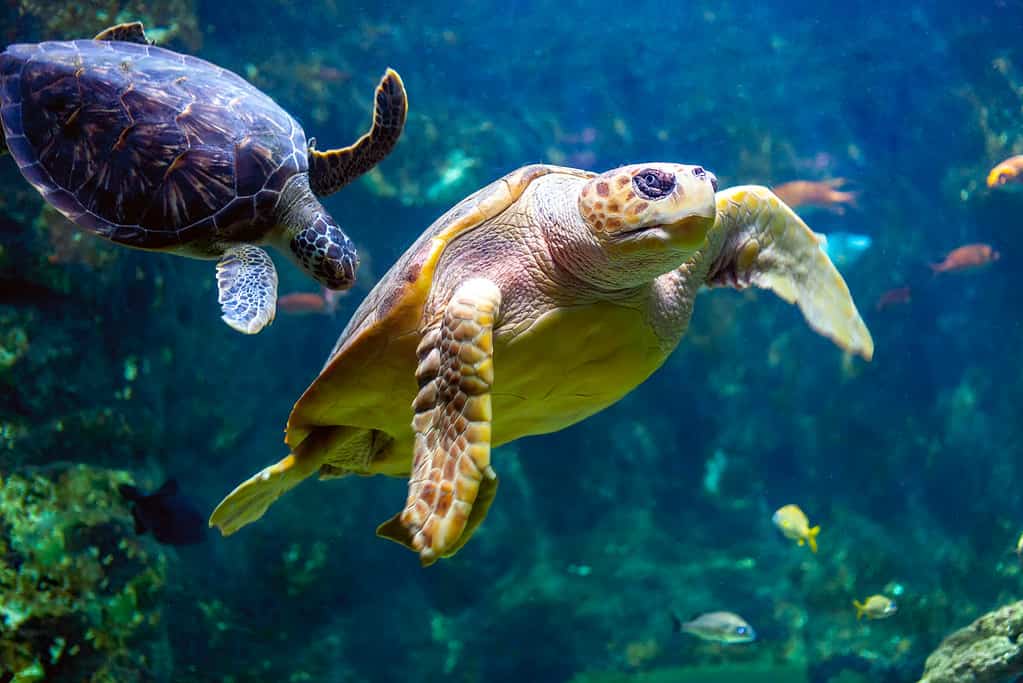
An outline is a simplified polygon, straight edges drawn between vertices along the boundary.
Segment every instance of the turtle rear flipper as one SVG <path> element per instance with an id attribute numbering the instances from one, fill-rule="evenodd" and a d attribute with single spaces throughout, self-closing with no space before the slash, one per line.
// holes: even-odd
<path id="1" fill-rule="evenodd" d="M 315 149 L 315 140 L 310 141 L 308 156 L 310 186 L 316 195 L 325 196 L 335 192 L 370 170 L 393 150 L 401 134 L 407 115 L 407 98 L 404 86 L 398 73 L 392 69 L 388 69 L 375 90 L 373 122 L 370 130 L 355 143 L 346 147 L 322 152 Z"/>
<path id="2" fill-rule="evenodd" d="M 710 286 L 729 286 L 741 289 L 751 284 L 772 291 L 787 302 L 797 304 L 811 328 L 829 338 L 842 348 L 870 360 L 874 350 L 873 340 L 854 303 L 845 281 L 820 246 L 820 240 L 794 212 L 765 186 L 737 186 L 717 193 L 717 221 L 715 229 L 721 231 L 722 246 L 705 282 Z"/>
<path id="3" fill-rule="evenodd" d="M 93 40 L 104 41 L 113 41 L 130 42 L 147 45 L 154 43 L 146 37 L 142 22 L 129 22 L 112 26 L 102 31 L 95 36 Z"/>
<path id="4" fill-rule="evenodd" d="M 234 533 L 244 526 L 261 518 L 274 501 L 312 475 L 318 472 L 322 475 L 326 466 L 328 474 L 341 475 L 341 462 L 338 455 L 364 452 L 369 436 L 365 430 L 337 427 L 315 429 L 287 456 L 275 464 L 267 467 L 240 484 L 224 498 L 211 515 L 209 522 L 209 527 L 216 527 L 226 536 Z"/>
<path id="5" fill-rule="evenodd" d="M 244 526 L 261 518 L 271 504 L 284 493 L 298 484 L 318 469 L 320 462 L 294 454 L 290 454 L 277 463 L 264 469 L 235 488 L 216 508 L 209 519 L 209 526 L 218 528 L 224 536 L 232 534 Z"/>
<path id="6" fill-rule="evenodd" d="M 228 248 L 217 265 L 217 279 L 219 291 L 219 302 L 222 308 L 224 322 L 237 331 L 247 334 L 255 334 L 271 323 L 275 317 L 278 279 L 276 270 L 267 252 L 260 248 L 249 244 L 242 244 Z"/>

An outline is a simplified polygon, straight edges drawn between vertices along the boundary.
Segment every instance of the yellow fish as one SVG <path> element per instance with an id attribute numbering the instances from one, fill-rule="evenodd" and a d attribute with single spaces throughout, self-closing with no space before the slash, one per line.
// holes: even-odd
<path id="1" fill-rule="evenodd" d="M 796 540 L 798 545 L 807 544 L 813 553 L 817 553 L 817 543 L 816 539 L 821 527 L 817 526 L 810 528 L 808 519 L 805 513 L 795 504 L 790 504 L 777 509 L 772 518 L 773 523 L 783 534 L 787 538 Z"/>
<path id="2" fill-rule="evenodd" d="M 870 619 L 882 619 L 887 618 L 895 614 L 897 610 L 897 606 L 895 602 L 884 595 L 876 594 L 869 597 L 862 603 L 855 600 L 852 603 L 857 612 L 857 620 L 861 620 L 861 617 L 866 616 Z"/>

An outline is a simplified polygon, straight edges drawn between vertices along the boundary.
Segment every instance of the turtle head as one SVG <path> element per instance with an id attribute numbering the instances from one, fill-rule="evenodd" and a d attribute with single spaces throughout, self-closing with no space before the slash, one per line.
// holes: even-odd
<path id="1" fill-rule="evenodd" d="M 294 262 L 319 283 L 330 290 L 347 290 L 354 284 L 359 261 L 355 245 L 312 193 L 303 178 L 302 182 L 295 181 L 286 185 L 279 204 L 285 207 L 277 219 L 282 229 L 279 235 L 277 246 L 291 257 Z"/>
<path id="2" fill-rule="evenodd" d="M 623 284 L 644 282 L 677 267 L 702 246 L 716 219 L 716 177 L 700 166 L 665 163 L 648 163 L 621 167 L 596 176 L 581 189 L 578 211 L 608 260 L 622 276 L 635 281 Z"/>
<path id="3" fill-rule="evenodd" d="M 300 266 L 319 283 L 330 290 L 342 290 L 350 288 L 354 284 L 358 263 L 358 257 L 355 245 L 330 216 L 324 211 L 314 213 L 306 227 L 293 235 L 289 245 L 293 257 Z"/>

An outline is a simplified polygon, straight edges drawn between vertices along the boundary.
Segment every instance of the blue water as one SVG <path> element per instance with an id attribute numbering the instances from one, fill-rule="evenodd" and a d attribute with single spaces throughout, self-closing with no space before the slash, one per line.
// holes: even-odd
<path id="1" fill-rule="evenodd" d="M 8 643 L 40 658 L 49 680 L 180 681 L 369 681 L 772 680 L 835 680 L 842 661 L 870 662 L 861 680 L 915 683 L 928 653 L 951 631 L 1021 596 L 1021 572 L 1015 549 L 1023 520 L 1019 272 L 1021 191 L 984 186 L 990 167 L 1023 150 L 1023 5 L 1016 1 L 896 3 L 747 2 L 291 3 L 168 0 L 123 7 L 119 20 L 140 18 L 172 49 L 202 57 L 248 78 L 297 118 L 322 149 L 349 144 L 368 126 L 372 88 L 388 65 L 401 72 L 411 108 L 402 140 L 376 171 L 323 202 L 363 253 L 359 281 L 332 315 L 286 316 L 258 335 L 245 338 L 219 322 L 213 263 L 128 250 L 73 233 L 23 180 L 9 157 L 0 158 L 0 474 L 5 480 L 65 461 L 127 472 L 146 490 L 173 475 L 206 514 L 242 479 L 288 454 L 281 437 L 291 406 L 319 371 L 346 321 L 373 284 L 435 218 L 477 188 L 526 163 L 551 163 L 600 171 L 631 163 L 669 161 L 704 165 L 727 186 L 845 178 L 857 195 L 854 206 L 796 209 L 816 232 L 864 235 L 871 246 L 839 266 L 877 346 L 873 363 L 847 356 L 807 327 L 796 309 L 760 290 L 702 292 L 687 336 L 660 370 L 621 402 L 572 428 L 504 446 L 492 454 L 502 488 L 482 528 L 458 555 L 423 570 L 412 553 L 374 537 L 374 528 L 404 505 L 405 481 L 378 477 L 305 484 L 277 502 L 262 520 L 226 540 L 214 532 L 198 547 L 170 548 L 144 537 L 153 556 L 167 556 L 166 580 L 146 608 L 160 613 L 159 624 L 114 647 L 83 640 L 78 663 L 47 664 L 53 638 L 80 632 L 51 618 L 0 631 L 0 671 L 15 671 Z M 86 38 L 112 22 L 105 4 L 22 3 L 0 9 L 6 42 Z M 736 611 L 757 628 L 757 642 L 725 647 L 672 633 L 672 612 L 684 617 L 715 610 Z M 785 538 L 770 523 L 775 508 L 796 503 L 821 530 L 817 555 Z M 928 266 L 966 244 L 990 244 L 1002 257 L 985 268 L 934 275 Z M 857 622 L 851 603 L 877 592 L 895 598 L 900 610 L 888 620 Z M 277 255 L 281 293 L 318 290 L 307 276 Z M 16 555 L 0 556 L 0 597 L 9 604 L 18 597 Z M 78 595 L 66 613 L 87 615 L 96 596 Z M 908 294 L 879 305 L 886 292 L 901 288 Z"/>

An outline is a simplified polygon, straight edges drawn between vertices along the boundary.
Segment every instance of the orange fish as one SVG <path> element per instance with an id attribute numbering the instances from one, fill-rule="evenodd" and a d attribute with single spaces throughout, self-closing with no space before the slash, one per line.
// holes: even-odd
<path id="1" fill-rule="evenodd" d="M 1001 255 L 988 244 L 968 244 L 957 248 L 947 254 L 942 262 L 929 265 L 935 274 L 942 273 L 968 270 L 978 268 L 989 264 L 999 259 Z"/>
<path id="2" fill-rule="evenodd" d="M 815 181 L 799 180 L 787 182 L 772 188 L 772 191 L 788 205 L 793 208 L 801 206 L 810 206 L 828 209 L 839 214 L 845 213 L 845 205 L 856 206 L 858 193 L 839 190 L 847 181 L 841 177 L 824 181 Z"/>
<path id="3" fill-rule="evenodd" d="M 879 297 L 874 308 L 879 312 L 895 305 L 907 304 L 911 302 L 911 288 L 907 286 L 887 290 Z"/>
<path id="4" fill-rule="evenodd" d="M 321 314 L 327 312 L 327 301 L 321 294 L 305 292 L 295 292 L 280 297 L 278 301 L 278 309 L 286 314 L 294 315 Z"/>
<path id="5" fill-rule="evenodd" d="M 1010 183 L 1023 183 L 1023 155 L 1018 155 L 1009 158 L 996 165 L 989 173 L 987 177 L 987 187 L 992 188 Z"/>

